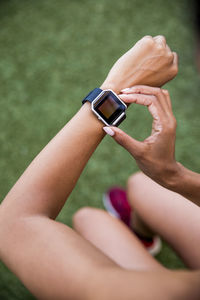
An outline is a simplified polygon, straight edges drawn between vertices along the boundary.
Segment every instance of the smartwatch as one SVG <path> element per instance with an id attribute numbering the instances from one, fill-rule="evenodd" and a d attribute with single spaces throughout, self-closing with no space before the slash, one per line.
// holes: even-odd
<path id="1" fill-rule="evenodd" d="M 127 108 L 126 104 L 111 90 L 103 90 L 99 88 L 96 88 L 90 92 L 82 101 L 83 104 L 87 101 L 91 103 L 91 107 L 92 111 L 97 117 L 100 120 L 106 125 L 109 126 L 117 126 L 126 118 L 126 114 L 125 112 Z"/>

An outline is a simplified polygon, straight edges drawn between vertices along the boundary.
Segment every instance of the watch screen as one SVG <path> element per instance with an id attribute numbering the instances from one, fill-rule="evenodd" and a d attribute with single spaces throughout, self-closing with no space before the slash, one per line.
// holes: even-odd
<path id="1" fill-rule="evenodd" d="M 99 112 L 100 111 L 108 120 L 110 116 L 119 108 L 119 104 L 109 95 L 107 96 L 106 96 L 105 100 L 98 108 Z"/>
<path id="2" fill-rule="evenodd" d="M 110 91 L 105 91 L 105 92 L 98 100 L 96 104 L 95 102 L 94 108 L 97 113 L 109 124 L 112 124 L 126 109 L 126 107 L 115 94 Z"/>

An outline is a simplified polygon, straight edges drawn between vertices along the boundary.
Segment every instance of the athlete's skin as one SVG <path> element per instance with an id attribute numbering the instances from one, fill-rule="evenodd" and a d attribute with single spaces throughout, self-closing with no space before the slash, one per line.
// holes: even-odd
<path id="1" fill-rule="evenodd" d="M 90 105 L 86 102 L 77 113 L 37 156 L 25 171 L 3 201 L 0 207 L 0 257 L 3 261 L 20 279 L 31 292 L 39 299 L 67 299 L 94 300 L 113 299 L 118 300 L 127 299 L 199 299 L 200 292 L 199 281 L 199 271 L 170 271 L 157 264 L 149 257 L 152 268 L 148 267 L 140 270 L 134 267 L 128 270 L 121 262 L 111 258 L 82 237 L 78 233 L 67 226 L 56 221 L 54 221 L 74 187 L 81 173 L 90 157 L 105 135 L 102 124 L 91 112 Z M 116 62 L 101 87 L 103 89 L 110 88 L 118 93 L 123 89 L 137 84 L 146 84 L 154 86 L 160 86 L 174 77 L 177 72 L 177 55 L 170 50 L 163 36 L 153 37 L 145 37 Z M 141 249 L 139 242 L 135 239 L 132 243 Z M 121 134 L 115 133 L 116 140 Z"/>

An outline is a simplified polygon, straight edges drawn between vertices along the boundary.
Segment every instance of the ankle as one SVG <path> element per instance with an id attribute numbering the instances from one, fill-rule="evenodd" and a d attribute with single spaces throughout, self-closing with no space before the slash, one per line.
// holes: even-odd
<path id="1" fill-rule="evenodd" d="M 131 228 L 134 233 L 139 237 L 146 239 L 152 239 L 154 237 L 155 233 L 145 224 L 144 223 L 141 218 L 136 214 L 138 213 L 133 212 L 131 216 L 130 225 Z"/>

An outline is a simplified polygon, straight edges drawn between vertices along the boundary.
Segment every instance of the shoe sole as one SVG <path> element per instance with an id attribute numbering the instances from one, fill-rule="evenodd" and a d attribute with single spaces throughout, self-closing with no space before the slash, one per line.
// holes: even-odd
<path id="1" fill-rule="evenodd" d="M 112 204 L 109 197 L 108 198 L 107 194 L 103 194 L 103 203 L 105 208 L 109 214 L 118 219 L 120 219 L 120 215 L 119 214 L 115 209 Z"/>
<path id="2" fill-rule="evenodd" d="M 162 242 L 159 236 L 154 236 L 153 241 L 154 239 L 153 245 L 150 247 L 146 248 L 151 255 L 154 256 L 158 255 L 161 251 L 162 246 Z"/>

